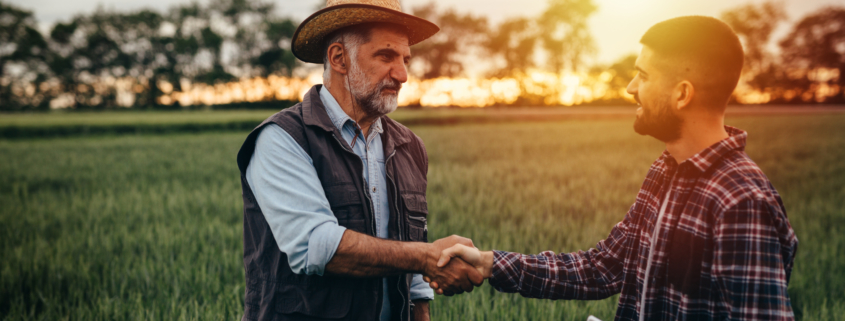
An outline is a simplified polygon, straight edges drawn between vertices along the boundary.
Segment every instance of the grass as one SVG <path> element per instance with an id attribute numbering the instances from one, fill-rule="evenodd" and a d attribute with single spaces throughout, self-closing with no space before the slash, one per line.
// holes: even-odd
<path id="1" fill-rule="evenodd" d="M 0 140 L 0 258 L 0 320 L 113 320 L 236 320 L 243 310 L 242 226 L 240 190 L 234 158 L 245 132 L 81 137 L 53 139 Z M 505 123 L 453 126 L 416 126 L 412 128 L 426 143 L 430 158 L 429 186 L 430 238 L 459 234 L 472 238 L 479 248 L 537 253 L 544 250 L 571 251 L 593 247 L 628 210 L 651 162 L 662 152 L 661 143 L 632 133 L 630 118 L 529 123 Z M 845 320 L 845 193 L 845 115 L 823 116 L 779 116 L 730 118 L 728 123 L 749 131 L 748 153 L 763 168 L 781 194 L 800 242 L 789 291 L 797 315 L 804 320 Z M 584 320 L 589 313 L 608 321 L 614 317 L 616 298 L 590 302 L 537 300 L 499 293 L 485 285 L 470 294 L 437 298 L 432 307 L 435 320 Z M 148 122 L 169 121 L 182 115 L 150 113 Z"/>
<path id="2" fill-rule="evenodd" d="M 121 111 L 87 112 L 83 111 L 55 111 L 47 113 L 0 113 L 0 139 L 22 139 L 60 137 L 142 134 L 165 134 L 233 131 L 249 131 L 276 110 L 235 110 L 215 111 L 209 110 L 159 111 L 125 110 Z M 391 114 L 392 118 L 410 125 L 506 122 L 517 120 L 555 120 L 577 118 L 594 118 L 598 116 L 579 114 L 596 108 L 589 106 L 576 107 L 509 108 L 463 109 L 444 108 L 434 109 L 402 108 Z M 629 116 L 634 114 L 632 105 L 610 108 L 623 111 Z M 558 114 L 549 114 L 546 110 L 575 111 L 576 115 Z"/>
<path id="3" fill-rule="evenodd" d="M 42 137 L 54 137 L 83 136 L 107 134 L 173 133 L 215 131 L 247 131 L 274 112 L 266 110 L 240 110 L 236 111 L 174 111 L 170 112 L 150 111 L 73 112 L 3 114 L 0 120 L 0 138 L 12 139 Z"/>

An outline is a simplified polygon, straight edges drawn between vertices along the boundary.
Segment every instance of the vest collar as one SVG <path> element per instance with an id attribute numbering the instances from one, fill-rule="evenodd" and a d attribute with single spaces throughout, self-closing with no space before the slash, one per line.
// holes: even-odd
<path id="1" fill-rule="evenodd" d="M 302 103 L 302 109 L 303 121 L 305 125 L 317 127 L 327 132 L 336 132 L 340 135 L 339 131 L 330 118 L 320 98 L 320 90 L 323 86 L 318 84 L 314 86 L 304 95 Z M 381 116 L 381 122 L 383 127 L 382 140 L 386 156 L 392 154 L 393 150 L 397 147 L 410 142 L 413 134 L 408 128 L 402 125 L 386 116 Z"/>
<path id="2" fill-rule="evenodd" d="M 330 118 L 320 98 L 319 92 L 322 87 L 320 84 L 314 86 L 304 95 L 302 103 L 303 124 L 310 126 L 315 126 L 329 132 L 334 132 L 336 128 Z"/>

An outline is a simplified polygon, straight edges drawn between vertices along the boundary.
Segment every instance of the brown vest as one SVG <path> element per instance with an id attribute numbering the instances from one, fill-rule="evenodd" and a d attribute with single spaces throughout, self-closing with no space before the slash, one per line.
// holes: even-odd
<path id="1" fill-rule="evenodd" d="M 267 124 L 274 123 L 281 127 L 310 155 L 332 210 L 340 225 L 354 231 L 375 236 L 375 225 L 373 204 L 363 177 L 363 162 L 352 150 L 331 121 L 319 96 L 320 84 L 308 91 L 301 103 L 272 115 L 251 132 L 238 153 L 237 162 L 240 170 L 244 211 L 244 263 L 246 283 L 244 320 L 316 320 L 333 319 L 356 320 L 378 320 L 382 305 L 383 277 L 361 278 L 294 274 L 289 266 L 286 254 L 281 252 L 246 180 L 245 173 L 255 148 L 255 142 L 262 128 Z M 427 242 L 426 218 L 427 212 L 426 194 L 428 161 L 423 142 L 407 128 L 387 117 L 382 117 L 384 154 L 390 213 L 388 239 Z M 410 285 L 412 273 L 387 278 L 391 306 L 392 320 L 410 320 Z"/>

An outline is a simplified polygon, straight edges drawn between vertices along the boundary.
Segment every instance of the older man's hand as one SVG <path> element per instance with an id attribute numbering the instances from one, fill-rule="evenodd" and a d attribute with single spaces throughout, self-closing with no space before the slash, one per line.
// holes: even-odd
<path id="1" fill-rule="evenodd" d="M 458 258 L 452 259 L 446 264 L 438 266 L 443 251 L 456 245 L 461 245 L 474 248 L 472 241 L 469 239 L 455 235 L 454 235 L 433 242 L 433 252 L 429 253 L 424 274 L 424 280 L 429 283 L 435 289 L 438 294 L 443 294 L 448 296 L 465 292 L 471 292 L 475 286 L 481 285 L 484 279 L 477 269 Z"/>

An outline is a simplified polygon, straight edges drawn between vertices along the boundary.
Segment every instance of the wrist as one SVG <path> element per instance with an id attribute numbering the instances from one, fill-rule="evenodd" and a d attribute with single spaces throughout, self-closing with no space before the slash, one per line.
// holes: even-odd
<path id="1" fill-rule="evenodd" d="M 481 275 L 486 279 L 492 277 L 492 269 L 494 262 L 494 255 L 493 251 L 481 251 Z"/>
<path id="2" fill-rule="evenodd" d="M 412 317 L 412 321 L 426 321 L 430 320 L 429 309 L 429 300 L 415 300 L 412 301 L 414 305 Z"/>
<path id="3" fill-rule="evenodd" d="M 429 243 L 417 243 L 421 246 L 423 255 L 417 256 L 422 258 L 422 261 L 420 263 L 418 272 L 422 274 L 427 274 L 437 268 L 436 266 L 441 254 L 441 250 L 433 244 Z"/>

